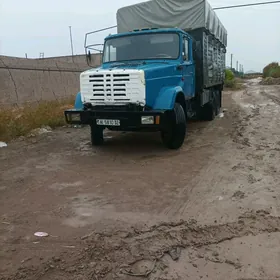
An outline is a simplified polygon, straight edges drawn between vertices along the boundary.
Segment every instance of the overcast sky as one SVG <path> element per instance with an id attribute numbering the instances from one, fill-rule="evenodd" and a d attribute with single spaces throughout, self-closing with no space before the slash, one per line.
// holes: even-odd
<path id="1" fill-rule="evenodd" d="M 137 3 L 142 2 L 141 0 L 83 0 L 79 1 L 75 0 L 0 0 L 0 55 L 24 57 L 26 52 L 32 58 L 38 57 L 40 52 L 44 52 L 45 56 L 58 56 L 71 54 L 69 35 L 69 27 L 71 24 L 72 28 L 74 47 L 74 53 L 79 54 L 84 53 L 83 45 L 85 32 L 87 32 L 116 24 L 116 11 L 120 7 Z M 276 4 L 257 7 L 251 7 L 216 11 L 228 32 L 227 65 L 230 65 L 230 54 L 234 53 L 234 66 L 237 59 L 244 65 L 245 70 L 254 70 L 259 71 L 268 63 L 274 61 L 280 61 L 280 4 Z M 254 0 L 210 0 L 211 7 L 249 3 L 262 2 Z M 115 33 L 116 30 L 102 32 L 94 38 L 94 43 L 101 43 L 104 37 L 110 33 Z"/>

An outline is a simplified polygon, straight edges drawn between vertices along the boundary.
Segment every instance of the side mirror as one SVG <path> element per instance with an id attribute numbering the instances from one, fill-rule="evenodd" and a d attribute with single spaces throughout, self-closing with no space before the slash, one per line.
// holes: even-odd
<path id="1" fill-rule="evenodd" d="M 87 62 L 90 63 L 91 61 L 91 53 L 89 49 L 86 55 Z"/>

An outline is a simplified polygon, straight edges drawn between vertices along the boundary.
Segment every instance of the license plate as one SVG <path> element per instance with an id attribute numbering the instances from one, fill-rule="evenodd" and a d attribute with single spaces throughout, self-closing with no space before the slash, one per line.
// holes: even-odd
<path id="1" fill-rule="evenodd" d="M 104 119 L 97 119 L 96 122 L 97 125 L 108 126 L 120 126 L 120 120 Z"/>

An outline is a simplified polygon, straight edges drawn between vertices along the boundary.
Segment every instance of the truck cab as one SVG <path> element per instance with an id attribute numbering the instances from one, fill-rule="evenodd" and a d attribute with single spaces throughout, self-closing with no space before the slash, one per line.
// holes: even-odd
<path id="1" fill-rule="evenodd" d="M 110 36 L 105 39 L 102 64 L 99 68 L 93 69 L 81 74 L 81 90 L 84 103 L 90 103 L 94 106 L 118 106 L 137 105 L 147 110 L 167 110 L 173 108 L 177 93 L 181 93 L 186 99 L 193 97 L 195 92 L 194 83 L 195 80 L 192 47 L 192 38 L 185 32 L 179 29 L 156 29 L 152 30 L 144 30 Z"/>
<path id="2" fill-rule="evenodd" d="M 172 28 L 168 29 L 138 30 L 127 33 L 108 36 L 105 40 L 102 62 L 100 67 L 83 72 L 80 76 L 80 88 L 83 110 L 69 110 L 65 112 L 67 122 L 87 124 L 91 126 L 92 145 L 98 145 L 103 143 L 103 131 L 106 127 L 111 130 L 128 131 L 160 131 L 164 142 L 169 148 L 179 148 L 182 144 L 185 137 L 187 112 L 190 106 L 190 101 L 195 95 L 195 67 L 193 59 L 192 39 L 189 34 L 179 29 Z M 173 122 L 178 122 L 177 131 Z"/>

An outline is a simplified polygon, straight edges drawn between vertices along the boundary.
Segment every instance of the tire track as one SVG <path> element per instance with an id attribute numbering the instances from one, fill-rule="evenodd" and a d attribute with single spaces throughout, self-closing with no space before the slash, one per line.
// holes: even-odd
<path id="1" fill-rule="evenodd" d="M 264 91 L 261 91 L 261 94 L 266 97 L 268 98 L 278 105 L 280 105 L 280 98 L 274 95 L 268 93 Z"/>
<path id="2" fill-rule="evenodd" d="M 39 279 L 52 275 L 52 279 L 63 279 L 58 277 L 63 272 L 71 271 L 68 279 L 76 279 L 82 271 L 84 279 L 113 279 L 113 275 L 120 275 L 123 268 L 127 269 L 144 260 L 155 263 L 154 270 L 160 270 L 156 263 L 160 263 L 162 257 L 167 254 L 169 255 L 176 248 L 183 250 L 190 247 L 195 248 L 218 244 L 237 238 L 241 238 L 245 236 L 255 236 L 265 233 L 273 233 L 280 232 L 280 217 L 271 216 L 267 211 L 261 210 L 256 212 L 248 212 L 243 215 L 235 222 L 217 225 L 205 226 L 199 226 L 195 220 L 170 223 L 162 223 L 143 230 L 132 227 L 129 232 L 120 231 L 112 233 L 98 232 L 92 233 L 87 239 L 83 240 L 84 247 L 75 253 L 75 258 L 66 263 L 63 260 L 68 253 L 63 254 L 59 257 L 50 259 L 37 267 L 31 266 L 20 269 L 13 275 L 5 275 L 0 280 Z M 90 264 L 94 263 L 97 268 L 93 270 Z M 143 276 L 143 278 L 155 279 L 152 276 Z"/>

